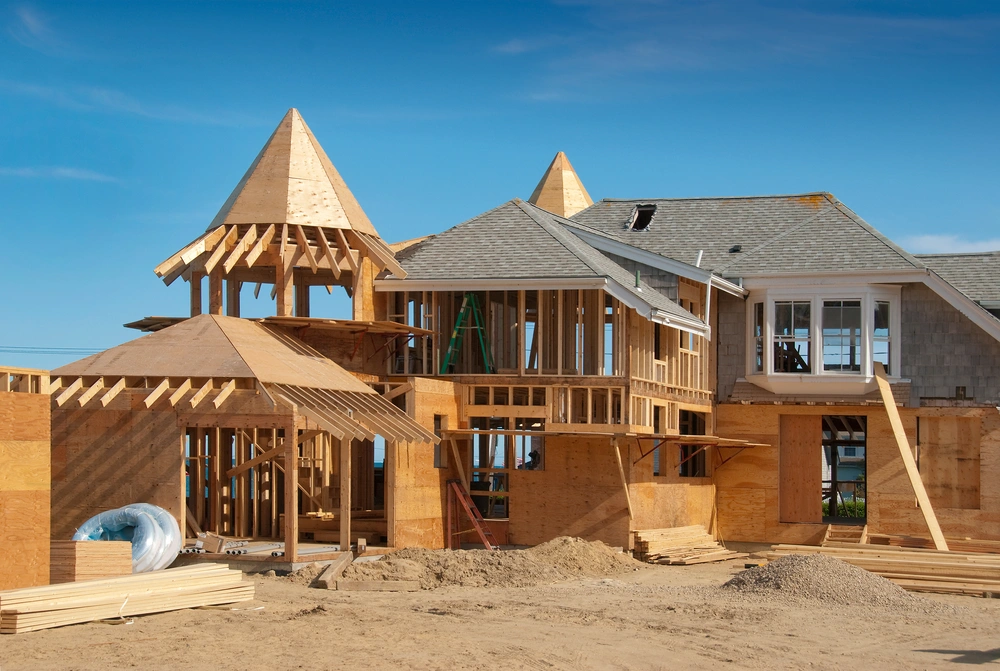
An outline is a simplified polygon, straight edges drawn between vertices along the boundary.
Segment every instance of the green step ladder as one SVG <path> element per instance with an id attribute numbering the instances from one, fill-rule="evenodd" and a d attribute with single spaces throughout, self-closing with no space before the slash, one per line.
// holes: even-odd
<path id="1" fill-rule="evenodd" d="M 488 344 L 485 323 L 477 296 L 473 293 L 464 293 L 461 307 L 448 347 L 445 358 L 440 369 L 440 375 L 446 375 L 449 368 L 455 364 L 464 338 L 465 332 L 473 329 L 477 331 L 478 339 L 483 357 L 488 373 L 495 373 L 496 369 L 491 349 Z M 474 325 L 465 325 L 471 318 Z"/>

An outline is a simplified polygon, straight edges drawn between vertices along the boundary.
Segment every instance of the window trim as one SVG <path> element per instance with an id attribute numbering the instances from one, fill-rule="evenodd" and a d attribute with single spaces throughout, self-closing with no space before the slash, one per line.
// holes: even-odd
<path id="1" fill-rule="evenodd" d="M 901 363 L 900 333 L 901 287 L 897 285 L 834 285 L 826 287 L 776 287 L 751 290 L 746 301 L 746 341 L 745 374 L 747 381 L 777 394 L 865 394 L 876 389 L 872 359 L 874 343 L 874 314 L 876 302 L 889 302 L 890 308 L 889 348 L 890 379 L 898 379 Z M 824 371 L 822 346 L 823 340 L 823 302 L 836 300 L 853 301 L 860 300 L 862 312 L 861 372 Z M 774 372 L 775 302 L 811 302 L 810 345 L 811 372 Z M 763 303 L 764 316 L 763 341 L 763 371 L 755 370 L 756 340 L 754 334 L 755 303 Z"/>

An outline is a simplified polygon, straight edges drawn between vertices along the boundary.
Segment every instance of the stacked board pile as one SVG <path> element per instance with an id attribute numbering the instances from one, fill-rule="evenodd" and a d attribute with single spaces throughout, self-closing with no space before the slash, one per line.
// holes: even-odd
<path id="1" fill-rule="evenodd" d="M 904 548 L 929 549 L 936 549 L 933 540 L 928 538 L 907 536 L 901 536 L 882 534 L 869 535 L 868 542 L 873 545 L 886 545 Z M 950 551 L 962 553 L 1000 553 L 1000 541 L 990 540 L 945 538 Z"/>
<path id="2" fill-rule="evenodd" d="M 55 584 L 130 575 L 132 571 L 132 544 L 127 541 L 72 541 L 52 540 L 51 544 L 50 557 L 50 583 Z"/>
<path id="3" fill-rule="evenodd" d="M 740 553 L 729 551 L 709 534 L 702 525 L 682 527 L 634 531 L 634 555 L 637 559 L 651 563 L 678 565 L 688 565 L 748 557 L 747 553 Z"/>
<path id="4" fill-rule="evenodd" d="M 0 592 L 0 634 L 14 634 L 75 624 L 205 606 L 227 604 L 254 599 L 254 583 L 244 581 L 242 572 L 229 569 L 226 565 L 204 564 L 108 579 L 84 581 Z"/>
<path id="5" fill-rule="evenodd" d="M 769 560 L 789 555 L 823 554 L 877 574 L 910 591 L 962 594 L 981 596 L 992 596 L 1000 593 L 1000 556 L 919 549 L 864 545 L 829 547 L 786 545 L 777 545 L 766 555 Z"/>

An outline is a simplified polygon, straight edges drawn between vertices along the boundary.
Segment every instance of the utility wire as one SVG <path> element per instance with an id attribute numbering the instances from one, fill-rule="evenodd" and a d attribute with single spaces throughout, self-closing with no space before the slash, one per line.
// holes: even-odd
<path id="1" fill-rule="evenodd" d="M 12 346 L 0 345 L 0 353 L 26 354 L 41 355 L 81 355 L 94 354 L 104 350 L 97 349 L 57 347 L 50 347 Z"/>

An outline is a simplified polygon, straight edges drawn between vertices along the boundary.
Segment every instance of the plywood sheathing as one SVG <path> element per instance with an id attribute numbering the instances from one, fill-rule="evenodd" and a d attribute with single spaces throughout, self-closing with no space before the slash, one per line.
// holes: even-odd
<path id="1" fill-rule="evenodd" d="M 556 155 L 530 197 L 528 202 L 557 215 L 564 217 L 570 217 L 594 203 L 565 154 L 560 151 Z"/>
<path id="2" fill-rule="evenodd" d="M 207 230 L 233 224 L 300 224 L 353 230 L 373 236 L 378 235 L 364 211 L 320 145 L 297 109 L 292 108 L 287 113 L 209 226 Z"/>
<path id="3" fill-rule="evenodd" d="M 0 369 L 0 374 L 7 382 L 0 394 L 0 568 L 0 590 L 49 584 L 50 486 L 50 418 L 47 374 L 43 371 L 29 371 L 45 380 L 43 386 L 34 393 L 9 391 L 11 369 Z M 29 374 L 23 368 L 18 373 Z"/>
<path id="4" fill-rule="evenodd" d="M 275 292 L 279 300 L 280 314 L 291 314 L 289 278 L 294 267 L 308 268 L 313 275 L 321 273 L 324 285 L 341 284 L 341 272 L 349 271 L 356 275 L 360 259 L 370 258 L 380 271 L 386 269 L 398 277 L 407 275 L 395 260 L 394 252 L 386 245 L 296 109 L 290 109 L 205 232 L 197 239 L 156 267 L 155 273 L 169 285 L 180 275 L 199 284 L 192 292 L 192 315 L 200 311 L 200 279 L 205 273 L 210 277 L 210 310 L 218 314 L 221 303 L 221 283 L 223 276 L 237 282 L 247 281 L 283 284 Z"/>
<path id="5" fill-rule="evenodd" d="M 774 543 L 819 544 L 826 530 L 826 524 L 781 522 L 779 513 L 781 422 L 783 416 L 813 416 L 818 422 L 823 414 L 867 415 L 867 518 L 869 533 L 926 536 L 927 528 L 900 457 L 892 428 L 882 406 L 839 406 L 827 409 L 813 406 L 720 404 L 717 408 L 717 429 L 720 434 L 772 445 L 743 451 L 713 474 L 718 492 L 719 523 L 724 540 Z M 899 408 L 900 417 L 909 445 L 916 445 L 918 416 L 923 427 L 925 418 L 961 418 L 978 420 L 981 431 L 978 437 L 981 457 L 981 492 L 975 509 L 936 508 L 937 518 L 946 536 L 1000 539 L 1000 413 L 994 408 Z M 929 479 L 929 465 L 922 458 L 920 468 L 922 479 Z"/>

